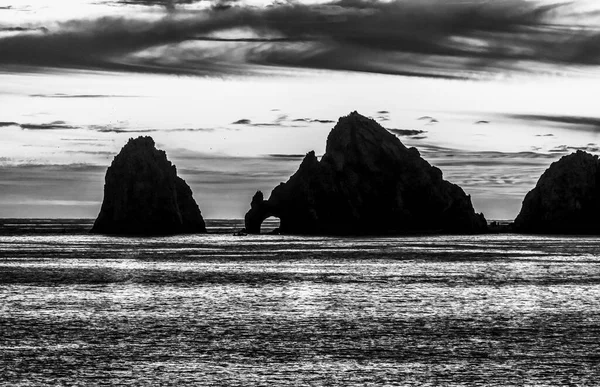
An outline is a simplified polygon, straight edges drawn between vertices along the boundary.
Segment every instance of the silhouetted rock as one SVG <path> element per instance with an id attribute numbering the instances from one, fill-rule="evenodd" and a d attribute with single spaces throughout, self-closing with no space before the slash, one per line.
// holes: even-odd
<path id="1" fill-rule="evenodd" d="M 106 174 L 102 207 L 91 231 L 92 233 L 150 235 L 163 235 L 183 233 L 206 233 L 205 224 L 198 206 L 193 198 L 191 189 L 184 180 L 177 176 L 176 167 L 168 160 L 164 151 L 157 150 L 152 137 L 139 137 L 129 141 L 114 159 Z"/>
<path id="2" fill-rule="evenodd" d="M 487 225 L 483 215 L 475 213 L 470 199 L 460 187 L 443 180 L 441 171 L 424 160 L 416 149 L 404 147 L 400 140 L 373 120 L 354 112 L 341 118 L 328 136 L 325 154 L 319 162 L 314 152 L 307 154 L 296 173 L 285 183 L 281 184 L 272 191 L 269 200 L 264 200 L 262 192 L 257 192 L 252 199 L 251 208 L 245 216 L 246 232 L 259 234 L 262 221 L 270 216 L 280 217 L 280 232 L 284 234 L 378 234 L 401 233 L 476 233 L 486 231 Z"/>
<path id="3" fill-rule="evenodd" d="M 582 151 L 562 157 L 559 161 L 552 163 L 540 178 L 535 188 L 527 194 L 523 202 L 521 211 L 515 221 L 515 228 L 517 232 L 532 233 L 589 234 L 600 234 L 600 162 L 598 157 Z"/>

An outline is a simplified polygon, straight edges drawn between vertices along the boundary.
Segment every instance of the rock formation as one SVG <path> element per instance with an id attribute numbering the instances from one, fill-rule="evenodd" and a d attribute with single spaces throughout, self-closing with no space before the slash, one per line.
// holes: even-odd
<path id="1" fill-rule="evenodd" d="M 523 202 L 521 211 L 515 221 L 515 228 L 517 232 L 532 233 L 589 234 L 600 234 L 600 162 L 598 157 L 582 151 L 563 157 L 548 168 L 540 178 L 535 188 L 527 194 Z"/>
<path id="2" fill-rule="evenodd" d="M 114 159 L 106 174 L 102 207 L 91 231 L 93 233 L 143 235 L 165 235 L 183 233 L 201 233 L 206 232 L 205 224 L 198 206 L 193 198 L 191 189 L 184 180 L 177 176 L 176 167 L 168 160 L 164 151 L 157 150 L 152 137 L 139 137 L 129 141 Z"/>
<path id="3" fill-rule="evenodd" d="M 246 232 L 259 233 L 262 222 L 269 216 L 280 217 L 280 232 L 286 234 L 382 234 L 419 233 L 476 233 L 486 231 L 487 225 L 483 215 L 475 213 L 470 199 L 460 187 L 443 180 L 441 171 L 424 160 L 416 149 L 404 147 L 400 140 L 373 120 L 354 112 L 341 118 L 328 136 L 325 153 L 319 162 L 314 152 L 308 153 L 295 174 L 285 183 L 281 184 L 273 190 L 269 199 L 264 201 L 262 192 L 257 192 L 252 199 L 251 208 L 245 216 Z"/>

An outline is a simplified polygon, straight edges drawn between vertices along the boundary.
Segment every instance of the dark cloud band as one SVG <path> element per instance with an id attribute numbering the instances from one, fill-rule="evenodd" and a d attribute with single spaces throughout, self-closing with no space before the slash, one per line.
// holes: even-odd
<path id="1" fill-rule="evenodd" d="M 25 31 L 0 38 L 0 66 L 11 65 L 13 70 L 24 70 L 54 68 L 77 68 L 105 70 L 201 74 L 205 75 L 229 73 L 246 74 L 261 66 L 277 66 L 345 70 L 430 77 L 465 78 L 498 71 L 538 71 L 540 66 L 565 65 L 600 65 L 600 33 L 591 27 L 568 25 L 571 8 L 566 5 L 547 5 L 525 0 L 486 1 L 432 0 L 409 0 L 385 2 L 361 0 L 341 0 L 323 4 L 278 3 L 264 8 L 245 6 L 219 7 L 202 10 L 183 10 L 158 19 L 107 17 L 91 20 L 76 20 L 59 24 L 46 30 Z M 138 4 L 175 4 L 167 1 L 125 1 Z M 218 34 L 232 31 L 241 36 L 223 38 Z"/>

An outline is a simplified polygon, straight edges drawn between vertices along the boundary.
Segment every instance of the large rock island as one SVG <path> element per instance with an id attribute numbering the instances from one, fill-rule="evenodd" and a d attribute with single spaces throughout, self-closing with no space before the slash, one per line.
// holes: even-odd
<path id="1" fill-rule="evenodd" d="M 184 233 L 206 233 L 205 224 L 199 208 L 192 195 L 192 191 L 183 179 L 177 176 L 176 167 L 168 160 L 164 151 L 156 149 L 154 141 L 151 137 L 139 137 L 129 141 L 115 158 L 105 174 L 104 198 L 100 212 L 92 228 L 91 233 L 134 235 L 166 235 Z"/>
<path id="2" fill-rule="evenodd" d="M 271 216 L 280 218 L 280 232 L 287 234 L 328 234 L 349 235 L 372 234 L 435 233 L 478 233 L 487 230 L 486 221 L 482 214 L 476 214 L 470 199 L 459 186 L 443 180 L 441 171 L 422 158 L 417 149 L 404 146 L 399 139 L 373 120 L 354 112 L 340 119 L 328 136 L 325 155 L 319 161 L 314 152 L 307 153 L 297 172 L 286 183 L 282 183 L 273 190 L 268 200 L 264 200 L 262 192 L 257 192 L 251 201 L 251 208 L 245 216 L 246 232 L 259 233 L 263 221 Z"/>
<path id="3" fill-rule="evenodd" d="M 531 233 L 576 234 L 600 234 L 600 162 L 598 157 L 582 151 L 577 152 L 563 157 L 548 168 L 540 178 L 535 188 L 526 195 L 520 213 L 516 219 L 514 224 L 516 232 Z"/>

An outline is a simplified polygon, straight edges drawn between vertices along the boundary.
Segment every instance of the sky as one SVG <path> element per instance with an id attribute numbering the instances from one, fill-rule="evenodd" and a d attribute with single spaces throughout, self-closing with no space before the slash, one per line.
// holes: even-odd
<path id="1" fill-rule="evenodd" d="M 307 151 L 323 155 L 327 135 L 339 118 L 355 110 L 376 120 L 408 146 L 416 146 L 424 158 L 442 170 L 446 179 L 461 186 L 471 196 L 476 210 L 490 219 L 513 219 L 518 213 L 523 199 L 550 163 L 578 149 L 600 154 L 600 120 L 596 92 L 600 87 L 600 6 L 597 1 L 459 0 L 218 1 L 172 0 L 0 0 L 0 217 L 96 217 L 101 206 L 105 170 L 129 137 L 151 135 L 192 189 L 205 218 L 242 218 L 256 189 L 267 193 L 294 173 Z"/>

